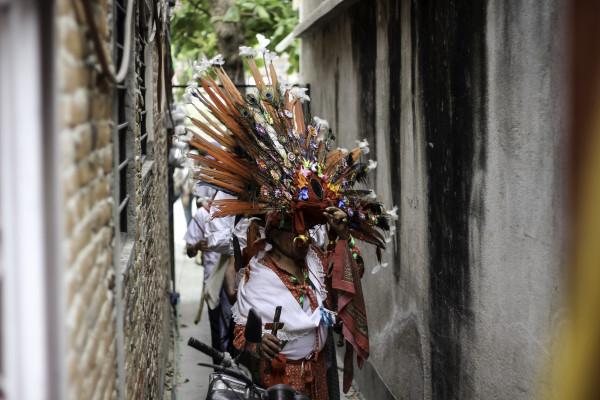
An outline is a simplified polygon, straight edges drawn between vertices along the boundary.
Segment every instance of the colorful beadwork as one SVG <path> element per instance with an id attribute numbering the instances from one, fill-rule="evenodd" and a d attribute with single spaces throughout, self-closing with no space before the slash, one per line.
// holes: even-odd
<path id="1" fill-rule="evenodd" d="M 308 192 L 308 187 L 304 187 L 300 189 L 299 194 L 299 199 L 300 201 L 304 200 L 308 200 L 309 197 Z"/>
<path id="2" fill-rule="evenodd" d="M 257 159 L 256 161 L 258 166 L 261 171 L 266 171 L 267 167 L 266 163 L 262 160 L 261 159 Z"/>
<path id="3" fill-rule="evenodd" d="M 360 222 L 365 222 L 367 218 L 367 216 L 362 210 L 358 212 L 358 217 Z"/>
<path id="4" fill-rule="evenodd" d="M 263 199 L 267 199 L 270 193 L 268 187 L 267 187 L 263 185 L 260 192 Z"/>
<path id="5" fill-rule="evenodd" d="M 266 110 L 264 113 L 264 116 L 267 122 L 272 125 L 274 121 L 271 115 Z"/>

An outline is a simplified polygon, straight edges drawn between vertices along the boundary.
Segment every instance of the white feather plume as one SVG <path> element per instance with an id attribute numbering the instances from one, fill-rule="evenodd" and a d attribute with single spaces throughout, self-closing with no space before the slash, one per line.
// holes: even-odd
<path id="1" fill-rule="evenodd" d="M 226 62 L 221 54 L 217 54 L 216 56 L 211 59 L 211 63 L 214 65 L 222 65 Z"/>
<path id="2" fill-rule="evenodd" d="M 202 59 L 200 63 L 199 67 L 197 67 L 197 72 L 200 73 L 205 71 L 213 66 L 213 65 L 212 61 L 207 58 L 205 54 L 202 54 Z"/>
<path id="3" fill-rule="evenodd" d="M 365 200 L 366 199 L 370 201 L 373 201 L 377 199 L 377 196 L 374 190 L 370 190 L 370 192 L 369 194 L 365 196 Z"/>
<path id="4" fill-rule="evenodd" d="M 182 135 L 186 134 L 186 129 L 184 125 L 177 125 L 175 128 L 175 134 L 178 135 Z"/>
<path id="5" fill-rule="evenodd" d="M 382 263 L 384 264 L 379 264 L 374 267 L 371 273 L 374 274 L 375 274 L 381 270 L 381 268 L 386 268 L 388 265 L 388 263 Z"/>
<path id="6" fill-rule="evenodd" d="M 172 115 L 173 118 L 176 119 L 183 119 L 189 116 L 189 114 L 185 106 L 181 104 L 179 105 L 178 105 L 175 111 Z"/>
<path id="7" fill-rule="evenodd" d="M 287 81 L 281 80 L 280 81 L 280 86 L 282 91 L 284 92 L 289 91 L 292 89 L 293 85 L 286 82 Z"/>
<path id="8" fill-rule="evenodd" d="M 186 91 L 182 97 L 182 102 L 187 103 L 192 103 L 192 94 L 186 90 Z"/>
<path id="9" fill-rule="evenodd" d="M 327 120 L 319 118 L 320 117 L 314 116 L 313 118 L 315 122 L 315 126 L 325 129 L 329 128 L 329 124 Z"/>
<path id="10" fill-rule="evenodd" d="M 386 212 L 395 222 L 398 218 L 397 212 L 398 208 L 399 207 L 395 206 L 390 210 L 386 210 Z"/>
<path id="11" fill-rule="evenodd" d="M 358 144 L 356 145 L 361 149 L 364 154 L 368 154 L 370 150 L 368 141 L 365 139 L 362 140 L 364 141 L 354 141 Z"/>
<path id="12" fill-rule="evenodd" d="M 279 55 L 277 53 L 270 51 L 266 50 L 264 54 L 264 60 L 272 62 L 273 61 L 279 59 Z"/>
<path id="13" fill-rule="evenodd" d="M 303 102 L 305 101 L 303 100 L 310 101 L 310 97 L 305 92 L 309 89 L 307 88 L 303 88 L 295 87 L 289 91 L 290 94 L 295 97 L 300 99 L 302 103 Z"/>
<path id="14" fill-rule="evenodd" d="M 242 56 L 246 56 L 255 57 L 256 55 L 256 51 L 254 48 L 246 46 L 241 46 L 239 49 L 239 55 Z"/>

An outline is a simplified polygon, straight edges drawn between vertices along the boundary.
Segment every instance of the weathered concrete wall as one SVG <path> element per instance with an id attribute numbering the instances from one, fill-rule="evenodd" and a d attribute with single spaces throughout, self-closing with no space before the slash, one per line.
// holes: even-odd
<path id="1" fill-rule="evenodd" d="M 139 399 L 162 398 L 165 370 L 170 309 L 168 299 L 170 277 L 168 220 L 166 119 L 165 112 L 158 100 L 160 84 L 158 39 L 145 46 L 141 40 L 139 13 L 135 18 L 135 53 L 146 60 L 146 99 L 141 98 L 140 60 L 133 58 L 128 79 L 129 130 L 126 143 L 131 159 L 128 183 L 130 225 L 127 237 L 120 243 L 118 232 L 118 198 L 119 176 L 117 169 L 119 153 L 113 104 L 116 100 L 115 86 L 102 75 L 93 60 L 94 48 L 79 2 L 68 0 L 57 0 L 55 10 L 57 95 L 60 148 L 60 171 L 64 209 L 63 227 L 55 232 L 64 232 L 62 253 L 64 260 L 64 298 L 59 301 L 65 308 L 66 390 L 66 397 L 70 399 L 99 399 L 124 398 Z M 93 2 L 95 19 L 107 51 L 115 48 L 113 1 L 100 0 Z M 147 157 L 141 154 L 141 112 L 145 109 L 149 132 Z"/>
<path id="2" fill-rule="evenodd" d="M 311 112 L 330 121 L 341 147 L 353 147 L 355 140 L 367 138 L 372 145 L 368 157 L 380 162 L 370 182 L 386 205 L 399 205 L 398 233 L 384 258 L 392 265 L 374 276 L 368 273 L 363 277 L 371 342 L 371 358 L 357 378 L 368 398 L 516 398 L 530 398 L 542 381 L 540 371 L 560 306 L 560 290 L 562 188 L 563 103 L 561 38 L 564 30 L 562 3 L 534 1 L 510 5 L 472 1 L 361 1 L 324 18 L 302 36 L 301 79 L 311 85 Z M 302 16 L 306 19 L 320 2 L 305 2 Z M 371 250 L 365 259 L 375 260 Z M 377 382 L 380 377 L 389 392 Z"/>

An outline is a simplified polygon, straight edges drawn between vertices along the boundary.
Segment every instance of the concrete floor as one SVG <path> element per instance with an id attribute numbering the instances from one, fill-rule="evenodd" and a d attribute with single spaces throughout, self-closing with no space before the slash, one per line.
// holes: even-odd
<path id="1" fill-rule="evenodd" d="M 187 345 L 188 338 L 193 337 L 205 343 L 210 344 L 210 331 L 206 306 L 204 307 L 201 319 L 197 326 L 193 323 L 197 312 L 202 291 L 204 268 L 184 254 L 185 243 L 183 237 L 187 228 L 180 200 L 174 204 L 174 234 L 175 242 L 176 284 L 177 290 L 180 294 L 179 315 L 179 329 L 180 335 L 175 350 L 177 357 L 177 363 L 178 376 L 174 386 L 176 398 L 182 400 L 205 399 L 208 388 L 208 377 L 212 369 L 196 365 L 199 361 L 209 363 L 212 361 L 209 357 Z"/>
<path id="2" fill-rule="evenodd" d="M 172 400 L 196 400 L 205 398 L 208 390 L 208 378 L 213 369 L 196 365 L 200 362 L 210 363 L 212 361 L 209 357 L 187 345 L 188 337 L 193 337 L 205 343 L 210 344 L 210 332 L 207 309 L 205 304 L 199 324 L 193 324 L 197 312 L 202 291 L 203 275 L 203 267 L 195 263 L 193 259 L 188 258 L 184 253 L 185 243 L 183 239 L 187 227 L 181 203 L 177 201 L 174 205 L 174 219 L 175 259 L 176 269 L 175 276 L 177 290 L 180 294 L 179 315 L 179 329 L 180 335 L 174 349 L 176 358 L 175 363 L 176 378 L 173 383 Z M 346 395 L 342 394 L 340 399 L 359 399 L 366 400 L 359 390 L 355 382 Z M 339 370 L 340 388 L 341 390 L 343 370 Z M 343 364 L 338 356 L 338 366 Z"/>

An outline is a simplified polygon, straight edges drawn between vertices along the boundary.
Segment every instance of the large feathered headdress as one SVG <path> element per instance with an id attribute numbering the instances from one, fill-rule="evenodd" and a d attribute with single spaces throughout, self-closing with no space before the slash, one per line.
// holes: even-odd
<path id="1" fill-rule="evenodd" d="M 302 104 L 308 97 L 303 89 L 289 87 L 278 80 L 269 52 L 265 56 L 265 76 L 261 75 L 254 58 L 254 50 L 242 47 L 240 54 L 246 58 L 256 84 L 256 91 L 245 95 L 240 93 L 222 68 L 223 60 L 218 56 L 211 61 L 204 60 L 200 65 L 194 65 L 199 83 L 188 87 L 185 100 L 193 104 L 192 95 L 210 112 L 203 111 L 202 107 L 195 107 L 205 121 L 190 116 L 191 122 L 212 140 L 206 139 L 193 131 L 189 144 L 200 150 L 201 155 L 188 155 L 202 164 L 195 177 L 205 184 L 232 195 L 237 199 L 217 200 L 212 203 L 214 217 L 244 214 L 249 215 L 269 215 L 269 224 L 278 225 L 290 220 L 297 235 L 303 235 L 309 227 L 326 222 L 323 211 L 332 204 L 344 210 L 349 217 L 348 222 L 353 237 L 377 246 L 378 257 L 385 244 L 385 236 L 378 230 L 389 231 L 389 218 L 395 218 L 395 210 L 385 211 L 381 203 L 377 202 L 372 191 L 354 188 L 357 183 L 365 181 L 367 173 L 376 166 L 375 161 L 361 162 L 361 154 L 368 152 L 368 144 L 363 140 L 354 150 L 332 149 L 330 144 L 334 137 L 326 122 L 318 118 L 311 120 L 305 117 Z M 217 83 L 211 74 L 215 75 L 222 84 Z"/>

